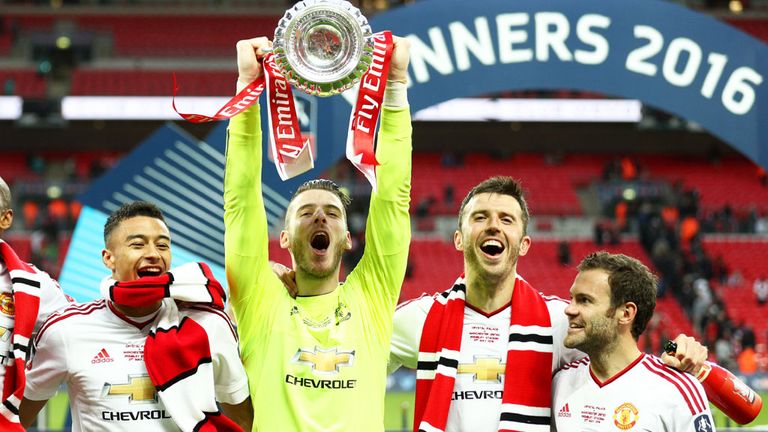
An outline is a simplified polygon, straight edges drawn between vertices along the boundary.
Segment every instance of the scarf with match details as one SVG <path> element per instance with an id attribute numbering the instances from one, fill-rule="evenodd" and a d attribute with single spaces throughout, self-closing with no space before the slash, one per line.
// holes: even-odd
<path id="1" fill-rule="evenodd" d="M 31 337 L 36 323 L 39 309 L 41 286 L 55 283 L 47 274 L 22 261 L 8 244 L 0 239 L 0 257 L 4 262 L 10 273 L 13 294 L 14 322 L 12 338 L 12 364 L 5 366 L 5 375 L 2 385 L 2 402 L 0 406 L 0 431 L 25 431 L 19 422 L 18 411 L 23 395 L 26 383 L 25 366 L 30 356 Z"/>
<path id="2" fill-rule="evenodd" d="M 147 306 L 167 298 L 175 300 L 164 302 L 165 306 L 154 320 L 145 344 L 144 359 L 147 370 L 160 398 L 176 424 L 182 431 L 221 432 L 242 432 L 242 428 L 223 414 L 215 401 L 214 374 L 210 344 L 216 344 L 217 340 L 210 340 L 205 329 L 192 319 L 180 313 L 175 301 L 203 304 L 223 310 L 226 295 L 220 283 L 214 278 L 210 269 L 205 263 L 188 263 L 159 276 L 143 277 L 133 281 L 119 282 L 107 277 L 101 284 L 102 295 L 116 304 L 131 307 Z"/>
<path id="3" fill-rule="evenodd" d="M 525 280 L 517 276 L 511 302 L 511 316 L 499 427 L 499 432 L 550 432 L 550 416 L 553 343 L 551 321 L 545 301 Z M 414 431 L 425 432 L 443 432 L 446 428 L 459 361 L 463 329 L 466 292 L 465 280 L 462 274 L 452 288 L 434 296 L 435 300 L 426 317 L 420 342 L 418 362 L 414 422 Z"/>

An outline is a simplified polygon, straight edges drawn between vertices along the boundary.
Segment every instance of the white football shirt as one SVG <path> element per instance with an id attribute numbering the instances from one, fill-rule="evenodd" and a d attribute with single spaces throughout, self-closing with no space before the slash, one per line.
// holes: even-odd
<path id="1" fill-rule="evenodd" d="M 642 353 L 632 364 L 605 382 L 600 382 L 591 372 L 588 359 L 583 359 L 565 366 L 555 377 L 552 410 L 554 430 L 565 432 L 575 431 L 594 432 L 610 431 L 687 432 L 714 432 L 714 425 L 706 395 L 700 383 L 692 376 L 664 365 L 658 357 Z"/>
<path id="2" fill-rule="evenodd" d="M 67 384 L 73 419 L 73 431 L 179 431 L 158 396 L 147 372 L 144 361 L 144 344 L 155 314 L 142 324 L 118 312 L 110 302 L 99 300 L 83 304 L 71 306 L 52 316 L 44 323 L 35 342 L 37 351 L 27 374 L 26 398 L 33 400 L 48 400 L 63 382 Z M 182 315 L 189 316 L 207 330 L 210 340 L 216 340 L 217 344 L 211 344 L 216 396 L 219 403 L 238 404 L 249 396 L 247 378 L 239 357 L 237 338 L 231 322 L 223 312 L 214 309 L 195 307 L 178 307 Z"/>
<path id="3" fill-rule="evenodd" d="M 511 312 L 510 304 L 489 315 L 467 304 L 464 310 L 464 323 L 457 378 L 455 384 L 445 432 L 473 431 L 478 432 L 498 432 L 504 383 Z M 402 365 L 412 369 L 417 367 L 418 352 L 423 326 L 434 299 L 430 295 L 422 297 L 403 304 L 395 311 L 394 326 L 389 366 L 390 373 Z M 554 340 L 552 366 L 553 373 L 565 364 L 585 356 L 582 352 L 564 347 L 562 342 L 567 331 L 567 320 L 564 310 L 568 303 L 558 297 L 544 296 L 552 324 Z"/>
<path id="4" fill-rule="evenodd" d="M 15 320 L 15 308 L 10 273 L 2 258 L 0 258 L 0 366 L 6 366 L 12 364 L 12 359 L 10 355 L 12 350 L 12 336 Z M 70 304 L 57 282 L 51 278 L 48 278 L 50 282 L 41 284 L 39 310 L 32 337 L 33 338 L 49 315 L 55 311 L 63 308 Z M 6 367 L 0 367 L 0 389 L 3 388 Z"/>

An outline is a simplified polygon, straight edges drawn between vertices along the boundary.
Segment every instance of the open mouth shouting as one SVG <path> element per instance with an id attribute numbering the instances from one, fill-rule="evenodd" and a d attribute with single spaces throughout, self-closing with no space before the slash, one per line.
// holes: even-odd
<path id="1" fill-rule="evenodd" d="M 495 239 L 486 239 L 481 244 L 480 248 L 484 255 L 488 257 L 493 259 L 497 258 L 504 252 L 505 248 L 503 244 L 499 240 Z"/>
<path id="2" fill-rule="evenodd" d="M 139 277 L 158 276 L 163 273 L 163 269 L 159 266 L 145 266 L 137 269 L 137 274 Z"/>
<path id="3" fill-rule="evenodd" d="M 330 237 L 328 233 L 320 231 L 313 234 L 310 241 L 310 245 L 312 249 L 316 254 L 323 255 L 326 253 L 330 245 Z"/>

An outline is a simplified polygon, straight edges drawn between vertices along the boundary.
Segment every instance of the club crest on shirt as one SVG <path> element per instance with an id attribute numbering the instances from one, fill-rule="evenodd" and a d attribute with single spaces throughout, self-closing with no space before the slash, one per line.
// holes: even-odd
<path id="1" fill-rule="evenodd" d="M 614 422 L 617 427 L 622 430 L 628 430 L 635 426 L 638 419 L 638 409 L 632 404 L 627 402 L 622 404 L 614 410 Z"/>
<path id="2" fill-rule="evenodd" d="M 8 293 L 0 293 L 0 313 L 11 317 L 15 316 L 15 307 L 14 300 L 12 295 Z"/>
<path id="3" fill-rule="evenodd" d="M 350 319 L 351 317 L 351 313 L 349 309 L 344 302 L 340 302 L 338 306 L 335 311 L 336 325 L 338 326 L 340 323 Z"/>
<path id="4" fill-rule="evenodd" d="M 712 432 L 715 430 L 709 418 L 706 414 L 702 414 L 697 417 L 694 421 L 695 432 Z"/>

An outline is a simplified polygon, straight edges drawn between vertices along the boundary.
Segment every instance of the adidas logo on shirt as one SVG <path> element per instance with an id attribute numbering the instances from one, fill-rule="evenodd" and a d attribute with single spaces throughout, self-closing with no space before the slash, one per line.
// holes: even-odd
<path id="1" fill-rule="evenodd" d="M 112 359 L 106 350 L 106 349 L 102 348 L 98 353 L 99 354 L 95 355 L 91 362 L 92 364 L 107 363 L 112 362 L 114 361 L 113 357 Z"/>
<path id="2" fill-rule="evenodd" d="M 570 418 L 571 416 L 571 412 L 570 412 L 568 403 L 567 403 L 559 410 L 558 415 L 558 417 L 566 417 Z"/>

